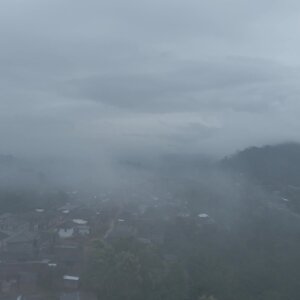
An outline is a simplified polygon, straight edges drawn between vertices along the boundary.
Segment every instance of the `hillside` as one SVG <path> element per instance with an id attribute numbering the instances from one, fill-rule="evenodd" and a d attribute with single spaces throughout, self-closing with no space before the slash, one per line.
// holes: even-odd
<path id="1" fill-rule="evenodd" d="M 281 188 L 289 185 L 296 187 L 300 186 L 300 144 L 292 143 L 284 144 L 270 146 L 248 148 L 222 160 L 222 166 L 244 174 L 259 183 L 268 187 Z"/>
<path id="2" fill-rule="evenodd" d="M 222 160 L 221 165 L 222 168 L 236 172 L 268 190 L 280 196 L 288 202 L 288 206 L 299 213 L 300 211 L 300 144 L 296 143 L 286 143 L 284 144 L 260 147 L 254 147 L 248 148 Z"/>

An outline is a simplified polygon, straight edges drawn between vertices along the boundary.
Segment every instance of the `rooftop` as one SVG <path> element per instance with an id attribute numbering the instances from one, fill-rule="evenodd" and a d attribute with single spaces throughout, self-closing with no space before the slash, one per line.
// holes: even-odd
<path id="1" fill-rule="evenodd" d="M 81 279 L 77 276 L 64 275 L 63 278 L 65 280 L 79 281 L 77 280 Z"/>
<path id="2" fill-rule="evenodd" d="M 81 219 L 74 219 L 72 221 L 76 224 L 81 225 L 85 225 L 89 222 L 88 221 Z"/>
<path id="3" fill-rule="evenodd" d="M 200 218 L 208 218 L 209 216 L 209 215 L 205 213 L 202 213 L 197 216 Z"/>

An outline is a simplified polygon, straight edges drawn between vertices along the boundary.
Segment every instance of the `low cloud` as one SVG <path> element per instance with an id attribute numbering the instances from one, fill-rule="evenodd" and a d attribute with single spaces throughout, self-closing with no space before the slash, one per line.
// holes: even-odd
<path id="1" fill-rule="evenodd" d="M 194 1 L 128 1 L 69 1 L 6 0 L 1 3 L 0 19 L 2 42 L 0 53 L 0 105 L 2 153 L 34 155 L 91 156 L 104 158 L 129 152 L 140 153 L 185 152 L 206 152 L 221 155 L 249 145 L 299 139 L 295 133 L 300 130 L 299 115 L 300 111 L 298 82 L 300 75 L 298 54 L 300 50 L 300 44 L 297 38 L 300 4 L 293 0 L 284 3 L 280 1 Z"/>

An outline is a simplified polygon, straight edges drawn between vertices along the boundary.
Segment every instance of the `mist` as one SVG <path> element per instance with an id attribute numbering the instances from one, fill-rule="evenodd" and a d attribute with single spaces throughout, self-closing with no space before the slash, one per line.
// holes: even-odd
<path id="1" fill-rule="evenodd" d="M 141 300 L 300 300 L 299 280 L 300 274 L 299 240 L 300 220 L 300 113 L 299 90 L 300 68 L 298 35 L 300 7 L 299 1 L 255 0 L 203 0 L 126 1 L 116 0 L 3 0 L 0 4 L 0 141 L 0 300 Z"/>
<path id="2" fill-rule="evenodd" d="M 1 144 L 1 153 L 37 158 L 58 157 L 109 162 L 125 155 L 161 155 L 167 153 L 207 153 L 221 157 L 253 145 L 259 146 L 287 141 L 299 141 L 299 111 L 298 94 L 299 68 L 297 32 L 299 4 L 292 0 L 284 3 L 265 1 L 254 3 L 249 1 L 211 2 L 188 1 L 185 5 L 177 1 L 142 3 L 133 0 L 123 5 L 119 0 L 109 3 L 90 0 L 86 3 L 70 1 L 14 1 L 3 1 L 1 8 L 1 100 L 0 114 L 2 125 L 0 130 Z"/>

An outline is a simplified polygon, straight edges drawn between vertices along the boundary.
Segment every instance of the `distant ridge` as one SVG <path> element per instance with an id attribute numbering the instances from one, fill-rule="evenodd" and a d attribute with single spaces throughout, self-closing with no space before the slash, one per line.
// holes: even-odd
<path id="1" fill-rule="evenodd" d="M 224 168 L 232 170 L 243 174 L 244 175 L 249 177 L 258 183 L 271 188 L 281 188 L 284 186 L 289 186 L 300 187 L 300 143 L 282 143 L 284 144 L 273 145 L 269 145 L 261 147 L 251 147 L 223 159 L 220 164 Z"/>

